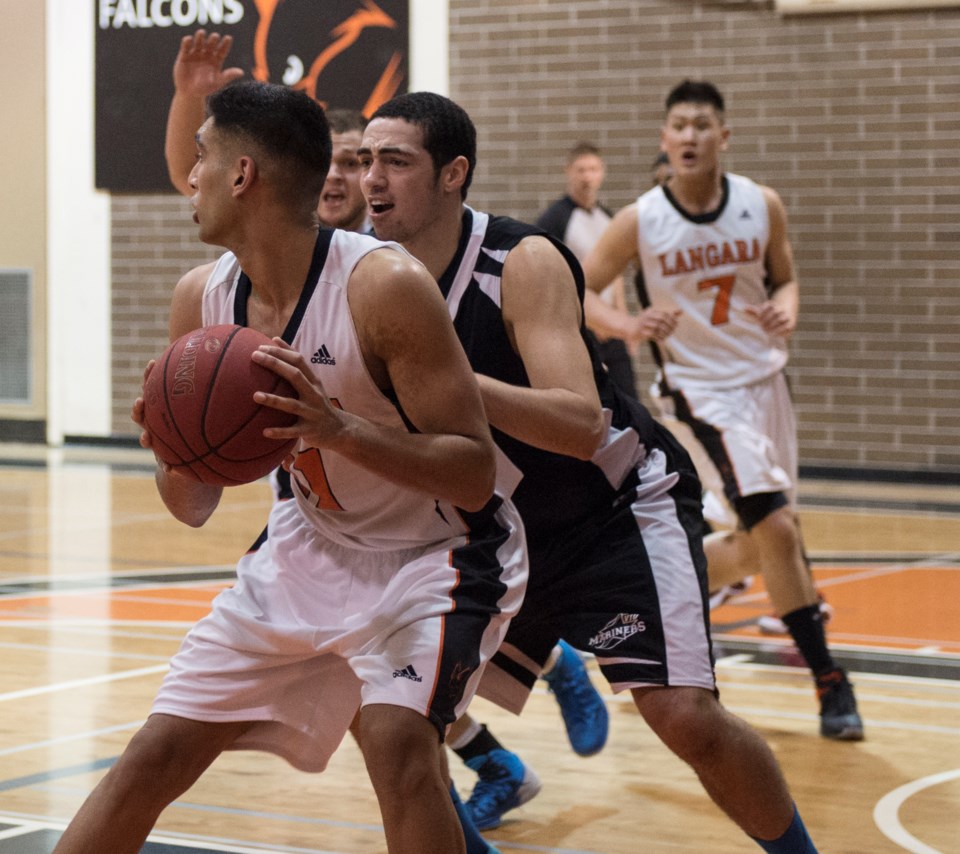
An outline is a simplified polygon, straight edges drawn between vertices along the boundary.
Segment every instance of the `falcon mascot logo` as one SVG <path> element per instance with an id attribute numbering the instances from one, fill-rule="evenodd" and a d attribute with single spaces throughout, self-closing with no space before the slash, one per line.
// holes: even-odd
<path id="1" fill-rule="evenodd" d="M 334 106 L 345 106 L 329 96 L 331 92 L 341 90 L 339 86 L 329 84 L 324 76 L 337 58 L 351 50 L 364 51 L 365 62 L 351 64 L 369 69 L 369 61 L 379 61 L 380 67 L 371 70 L 379 76 L 368 81 L 369 89 L 361 112 L 368 116 L 397 92 L 403 79 L 402 64 L 403 52 L 394 48 L 388 59 L 367 54 L 368 42 L 378 29 L 396 30 L 399 23 L 372 0 L 363 0 L 333 26 L 329 33 L 331 40 L 309 61 L 310 53 L 315 49 L 315 45 L 306 48 L 301 55 L 292 52 L 285 58 L 286 66 L 282 76 L 285 84 L 305 92 L 325 106 L 332 100 Z M 254 65 L 251 76 L 260 81 L 270 81 L 269 55 L 272 36 L 283 26 L 281 11 L 285 0 L 254 0 L 259 17 L 254 39 Z M 286 28 L 283 35 L 296 38 L 297 33 Z M 328 10 L 331 4 L 324 3 Z M 348 7 L 352 4 L 339 4 Z"/>

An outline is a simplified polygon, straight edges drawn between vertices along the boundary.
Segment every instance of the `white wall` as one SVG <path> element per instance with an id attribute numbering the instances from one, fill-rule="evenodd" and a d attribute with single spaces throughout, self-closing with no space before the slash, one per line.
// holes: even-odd
<path id="1" fill-rule="evenodd" d="M 110 435 L 111 405 L 110 276 L 110 207 L 108 194 L 94 190 L 94 18 L 88 3 L 71 0 L 45 0 L 47 16 L 47 72 L 48 330 L 48 443 L 61 445 L 65 435 L 102 438 Z M 448 90 L 448 0 L 410 0 L 411 26 L 410 90 L 431 90 L 445 95 Z"/>
<path id="2" fill-rule="evenodd" d="M 47 24 L 47 149 L 48 413 L 47 440 L 52 445 L 61 444 L 64 435 L 107 436 L 110 431 L 110 248 L 109 195 L 94 190 L 94 17 L 89 4 L 75 0 L 46 0 Z"/>

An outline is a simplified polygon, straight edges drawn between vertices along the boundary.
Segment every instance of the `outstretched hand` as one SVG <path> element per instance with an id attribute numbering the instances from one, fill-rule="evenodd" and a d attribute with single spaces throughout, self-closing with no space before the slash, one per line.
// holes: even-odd
<path id="1" fill-rule="evenodd" d="M 205 30 L 199 29 L 191 35 L 183 37 L 178 54 L 173 67 L 174 84 L 177 91 L 183 94 L 205 97 L 243 76 L 244 70 L 238 67 L 222 68 L 233 43 L 233 37 L 229 35 L 222 36 L 215 32 L 208 35 Z"/>

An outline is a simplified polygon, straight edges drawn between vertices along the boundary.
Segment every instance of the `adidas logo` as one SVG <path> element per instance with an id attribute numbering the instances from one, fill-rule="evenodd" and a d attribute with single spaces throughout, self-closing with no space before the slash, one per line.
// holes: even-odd
<path id="1" fill-rule="evenodd" d="M 417 682 L 422 682 L 422 677 L 419 676 L 412 665 L 409 665 L 403 668 L 393 671 L 393 678 L 405 678 Z"/>
<path id="2" fill-rule="evenodd" d="M 744 209 L 741 214 L 740 217 L 741 220 L 746 219 L 752 219 L 752 217 L 750 213 L 747 209 Z"/>
<path id="3" fill-rule="evenodd" d="M 332 365 L 336 365 L 336 360 L 330 354 L 325 344 L 320 347 L 311 358 L 311 363 L 315 364 Z"/>

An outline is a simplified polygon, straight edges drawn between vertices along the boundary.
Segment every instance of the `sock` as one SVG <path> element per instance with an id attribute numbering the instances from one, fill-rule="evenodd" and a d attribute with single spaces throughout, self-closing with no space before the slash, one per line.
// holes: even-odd
<path id="1" fill-rule="evenodd" d="M 543 667 L 541 673 L 541 678 L 544 677 L 553 670 L 563 653 L 563 651 L 559 644 L 555 645 Z"/>
<path id="2" fill-rule="evenodd" d="M 479 722 L 472 718 L 469 718 L 469 723 L 467 727 L 464 731 L 458 738 L 454 739 L 448 737 L 446 741 L 447 746 L 455 751 L 466 746 L 482 731 L 483 727 Z"/>
<path id="3" fill-rule="evenodd" d="M 794 814 L 792 822 L 785 832 L 777 839 L 768 841 L 759 839 L 754 837 L 754 841 L 769 854 L 818 854 L 817 850 L 808 833 L 795 805 Z"/>
<path id="4" fill-rule="evenodd" d="M 497 739 L 488 731 L 486 725 L 479 725 L 477 734 L 466 743 L 458 747 L 450 745 L 453 750 L 464 762 L 475 757 L 489 753 L 496 749 L 504 749 Z M 457 741 L 458 745 L 462 739 Z"/>
<path id="5" fill-rule="evenodd" d="M 463 804 L 454 785 L 451 784 L 450 791 L 451 799 L 461 824 L 466 844 L 467 854 L 498 854 L 495 848 L 489 845 L 477 829 L 469 812 Z"/>
<path id="6" fill-rule="evenodd" d="M 814 675 L 818 676 L 839 669 L 827 646 L 824 628 L 818 603 L 800 608 L 781 617 L 798 648 Z"/>

